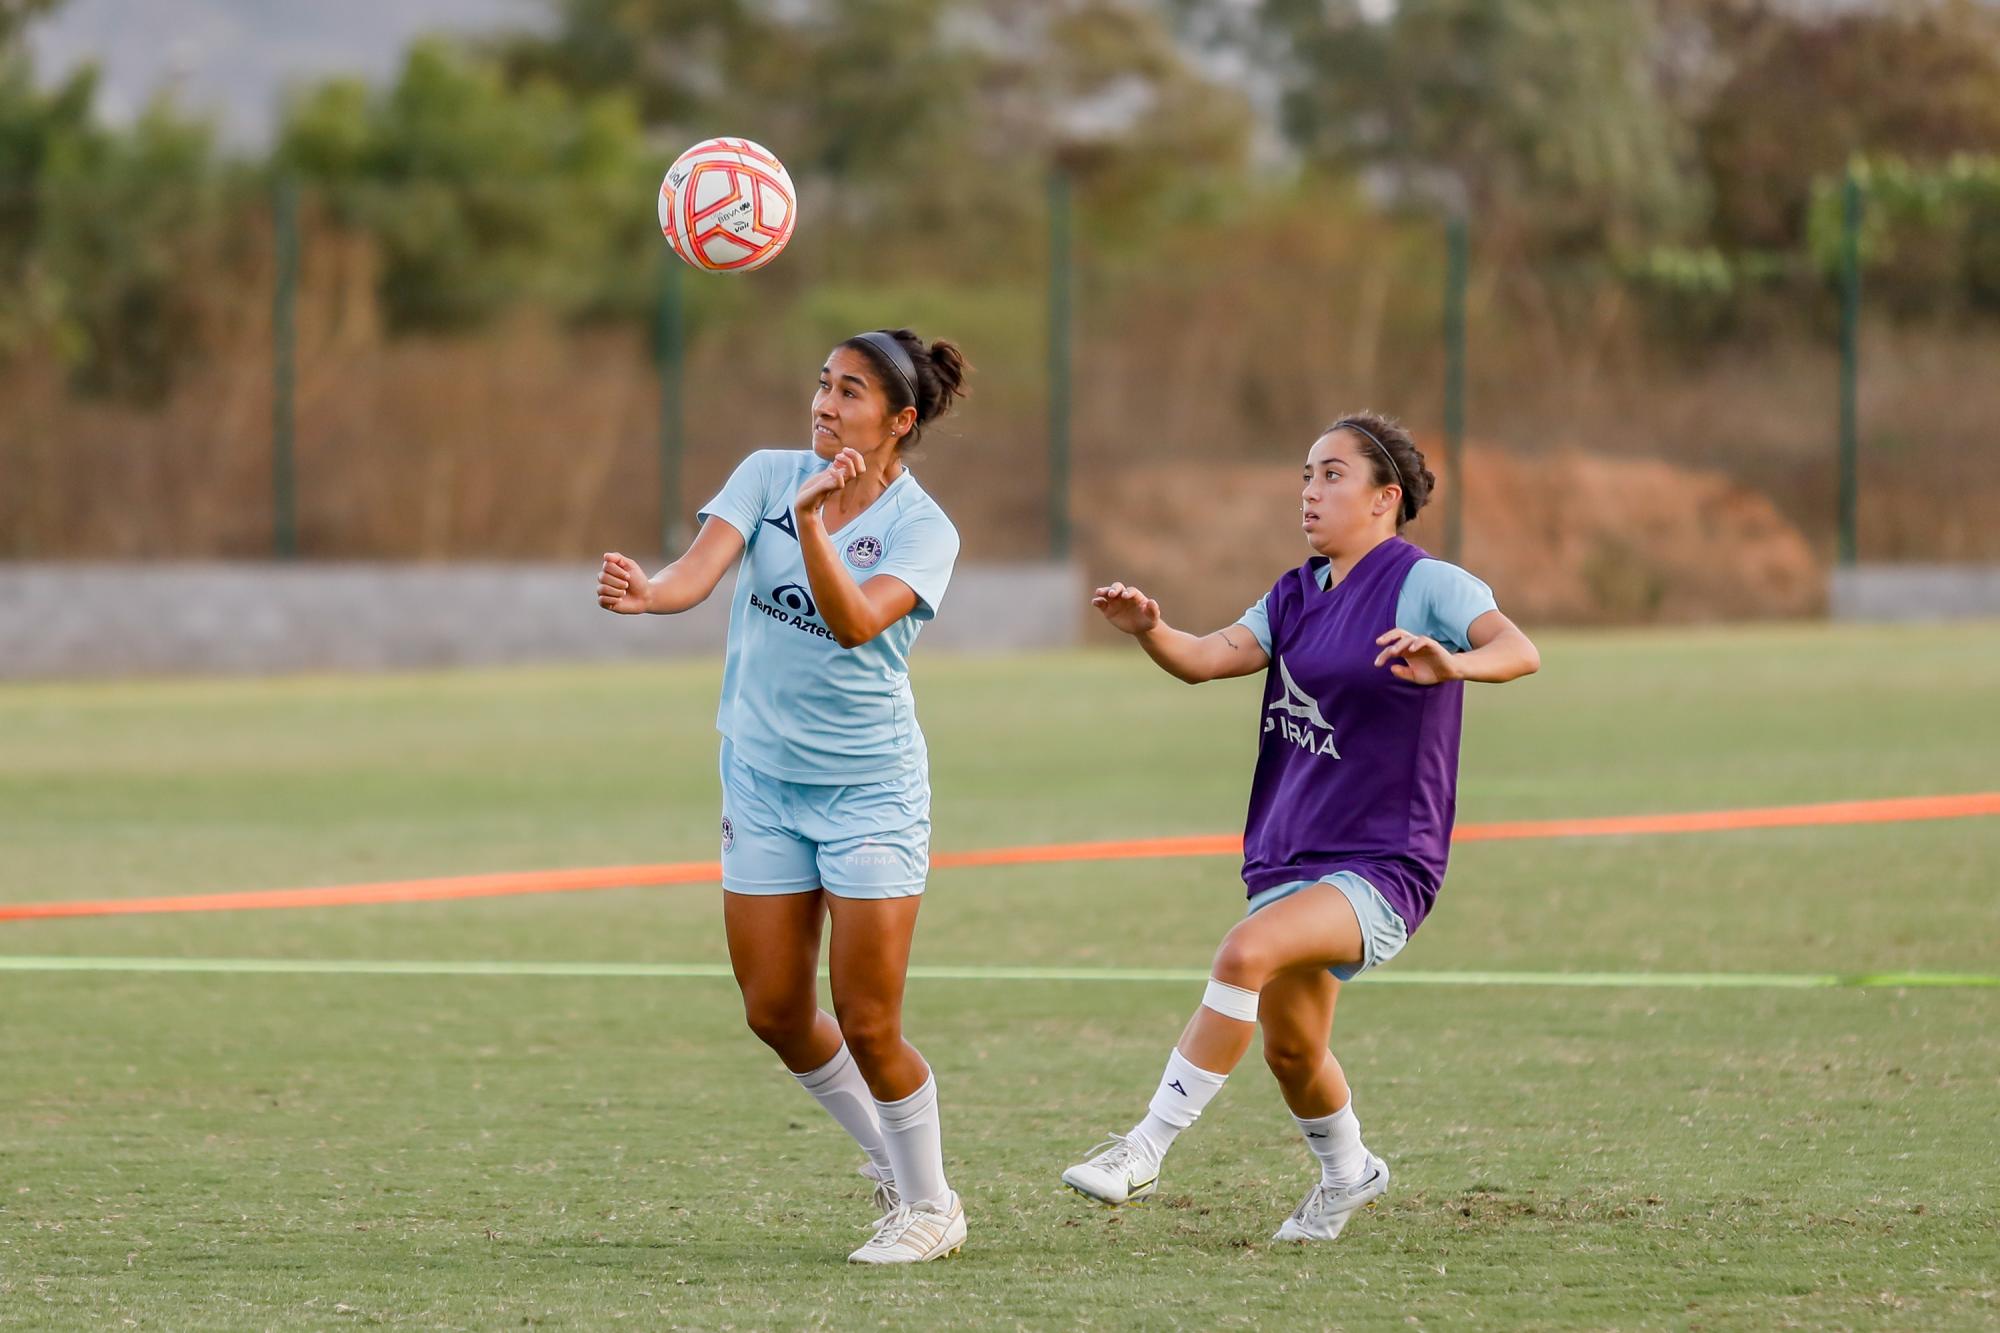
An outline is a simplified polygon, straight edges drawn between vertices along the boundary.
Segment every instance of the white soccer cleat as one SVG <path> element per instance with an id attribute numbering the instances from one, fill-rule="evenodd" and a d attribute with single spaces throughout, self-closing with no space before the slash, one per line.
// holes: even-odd
<path id="1" fill-rule="evenodd" d="M 1115 1134 L 1098 1146 L 1089 1160 L 1066 1169 L 1061 1178 L 1064 1184 L 1085 1197 L 1110 1206 L 1141 1202 L 1156 1190 L 1159 1168 L 1129 1137 Z"/>
<path id="2" fill-rule="evenodd" d="M 956 1254 L 966 1239 L 967 1229 L 961 1198 L 953 1191 L 946 1210 L 907 1206 L 900 1202 L 875 1223 L 875 1235 L 849 1256 L 849 1262 L 867 1264 L 893 1264 L 923 1262 Z"/>
<path id="3" fill-rule="evenodd" d="M 871 1160 L 866 1160 L 857 1169 L 859 1175 L 873 1183 L 873 1201 L 880 1215 L 872 1226 L 878 1230 L 901 1205 L 901 1198 L 893 1179 L 887 1175 Z"/>
<path id="4" fill-rule="evenodd" d="M 1371 1153 L 1368 1157 L 1368 1170 L 1359 1183 L 1345 1188 L 1333 1188 L 1318 1182 L 1273 1236 L 1273 1241 L 1330 1241 L 1337 1238 L 1350 1218 L 1362 1208 L 1370 1206 L 1387 1192 L 1389 1172 L 1385 1162 Z"/>

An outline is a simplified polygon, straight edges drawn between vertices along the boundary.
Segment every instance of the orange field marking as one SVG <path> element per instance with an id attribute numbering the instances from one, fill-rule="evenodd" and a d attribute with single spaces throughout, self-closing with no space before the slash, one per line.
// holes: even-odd
<path id="1" fill-rule="evenodd" d="M 709 861 L 492 874 L 290 889 L 161 897 L 0 904 L 0 921 L 144 914 L 398 903 L 718 882 L 720 862 Z M 1454 834 L 1459 842 L 1665 834 L 1914 821 L 2000 815 L 2000 792 L 1669 814 L 1461 825 Z M 937 854 L 932 864 L 939 869 L 1241 854 L 1239 835 L 1204 835 L 1134 840 L 1024 846 Z"/>

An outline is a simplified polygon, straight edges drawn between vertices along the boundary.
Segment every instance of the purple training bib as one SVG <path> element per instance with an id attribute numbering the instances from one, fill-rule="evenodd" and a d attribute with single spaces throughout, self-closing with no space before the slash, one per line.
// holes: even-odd
<path id="1" fill-rule="evenodd" d="M 1397 679 L 1386 666 L 1376 668 L 1377 638 L 1393 628 L 1403 583 L 1426 552 L 1397 536 L 1368 551 L 1341 582 L 1328 590 L 1318 585 L 1319 556 L 1280 577 L 1267 597 L 1272 655 L 1263 698 L 1260 743 L 1246 820 L 1243 877 L 1249 893 L 1349 870 L 1374 884 L 1413 933 L 1431 908 L 1445 874 L 1453 822 L 1464 682 L 1425 686 Z"/>

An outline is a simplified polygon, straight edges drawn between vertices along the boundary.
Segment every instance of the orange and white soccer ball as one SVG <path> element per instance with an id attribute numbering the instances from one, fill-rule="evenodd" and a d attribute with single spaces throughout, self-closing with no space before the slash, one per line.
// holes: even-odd
<path id="1" fill-rule="evenodd" d="M 796 199 L 793 183 L 779 159 L 758 144 L 741 138 L 713 138 L 694 145 L 673 162 L 660 188 L 658 211 L 662 231 L 678 257 L 701 270 L 740 273 L 765 266 L 781 252 L 793 233 L 796 217 Z"/>

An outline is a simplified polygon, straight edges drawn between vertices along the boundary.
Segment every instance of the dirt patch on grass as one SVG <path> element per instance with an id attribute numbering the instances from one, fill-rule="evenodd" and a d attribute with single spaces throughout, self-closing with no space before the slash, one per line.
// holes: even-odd
<path id="1" fill-rule="evenodd" d="M 1649 459 L 1566 453 L 1523 456 L 1492 445 L 1467 448 L 1463 563 L 1493 586 L 1502 607 L 1522 621 L 1580 623 L 1672 622 L 1813 615 L 1825 608 L 1825 575 L 1805 537 L 1766 496 L 1716 472 Z M 1096 477 L 1085 484 L 1095 518 L 1084 534 L 1083 556 L 1092 581 L 1124 579 L 1160 598 L 1172 622 L 1196 630 L 1227 623 L 1308 553 L 1296 524 L 1298 478 L 1289 466 L 1169 461 L 1135 473 Z M 1440 555 L 1445 552 L 1444 494 L 1453 481 L 1434 463 L 1441 485 L 1430 509 L 1407 530 L 1411 539 Z M 1425 440 L 1427 455 L 1441 457 L 1442 447 Z"/>

